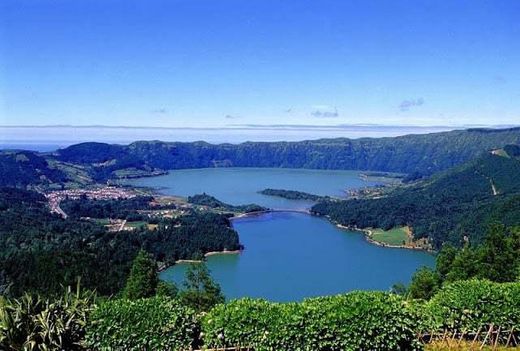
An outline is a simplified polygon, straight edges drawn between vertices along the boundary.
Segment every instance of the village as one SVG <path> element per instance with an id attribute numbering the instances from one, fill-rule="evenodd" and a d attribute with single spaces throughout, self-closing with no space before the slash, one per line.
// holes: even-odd
<path id="1" fill-rule="evenodd" d="M 73 200 L 77 200 L 83 197 L 90 199 L 102 200 L 119 199 L 126 199 L 135 197 L 137 195 L 134 190 L 118 187 L 108 186 L 92 189 L 73 189 L 52 191 L 44 195 L 48 202 L 51 212 L 59 214 L 66 219 L 68 215 L 60 208 L 61 201 L 68 199 Z"/>
<path id="2" fill-rule="evenodd" d="M 202 210 L 208 210 L 207 206 L 199 206 L 188 203 L 184 198 L 173 196 L 154 195 L 153 200 L 149 203 L 150 208 L 142 209 L 135 211 L 149 220 L 131 220 L 116 218 L 103 218 L 103 219 L 84 217 L 81 219 L 94 221 L 104 226 L 110 231 L 131 231 L 144 226 L 150 229 L 156 228 L 157 224 L 152 223 L 154 218 L 173 218 L 184 215 L 193 209 Z M 118 200 L 129 199 L 147 194 L 141 190 L 132 188 L 112 186 L 101 186 L 101 187 L 82 189 L 73 189 L 54 191 L 49 192 L 45 194 L 49 208 L 52 213 L 56 213 L 66 219 L 69 215 L 60 207 L 61 201 L 72 200 L 79 200 L 83 198 L 91 200 Z"/>

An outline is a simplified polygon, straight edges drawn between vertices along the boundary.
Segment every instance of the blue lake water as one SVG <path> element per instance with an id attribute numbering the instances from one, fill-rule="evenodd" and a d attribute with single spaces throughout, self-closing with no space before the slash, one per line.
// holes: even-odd
<path id="1" fill-rule="evenodd" d="M 361 233 L 342 230 L 323 218 L 298 213 L 279 212 L 233 220 L 233 226 L 238 232 L 245 249 L 241 254 L 208 256 L 207 264 L 214 278 L 220 283 L 226 298 L 259 297 L 277 301 L 296 301 L 306 297 L 335 294 L 355 290 L 388 290 L 396 282 L 408 283 L 414 271 L 421 266 L 434 266 L 434 256 L 424 252 L 402 249 L 384 248 L 368 243 Z M 358 172 L 284 169 L 227 168 L 223 169 L 206 169 L 173 171 L 165 176 L 132 180 L 132 184 L 144 186 L 161 187 L 162 193 L 185 196 L 205 192 L 231 204 L 256 203 L 273 208 L 305 208 L 312 205 L 308 202 L 292 201 L 261 195 L 256 192 L 268 187 L 303 191 L 323 195 L 343 196 L 346 189 L 374 185 L 360 179 Z M 182 282 L 188 264 L 182 263 L 169 268 L 161 273 L 161 278 L 178 284 Z"/>
<path id="2" fill-rule="evenodd" d="M 313 203 L 306 201 L 296 201 L 259 194 L 258 191 L 268 188 L 273 188 L 302 191 L 319 195 L 328 195 L 341 197 L 346 195 L 345 190 L 375 185 L 375 183 L 362 180 L 357 171 L 323 170 L 289 169 L 279 168 L 208 168 L 201 169 L 175 170 L 166 175 L 155 177 L 135 179 L 129 182 L 134 185 L 160 188 L 161 193 L 172 195 L 188 196 L 205 192 L 224 202 L 235 205 L 254 203 L 271 208 L 280 209 L 297 209 L 310 207 Z"/>

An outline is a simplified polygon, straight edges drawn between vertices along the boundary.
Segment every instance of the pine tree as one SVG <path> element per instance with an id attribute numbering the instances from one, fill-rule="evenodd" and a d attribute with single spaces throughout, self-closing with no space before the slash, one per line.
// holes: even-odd
<path id="1" fill-rule="evenodd" d="M 154 296 L 155 295 L 158 283 L 157 270 L 157 264 L 150 254 L 143 250 L 140 250 L 134 260 L 123 294 L 126 299 L 136 299 Z"/>

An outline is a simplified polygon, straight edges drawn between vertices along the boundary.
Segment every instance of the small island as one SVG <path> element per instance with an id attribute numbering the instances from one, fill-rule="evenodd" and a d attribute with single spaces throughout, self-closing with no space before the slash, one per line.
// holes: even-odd
<path id="1" fill-rule="evenodd" d="M 255 204 L 238 205 L 238 206 L 228 204 L 221 201 L 210 195 L 204 193 L 191 196 L 187 197 L 187 202 L 193 205 L 197 205 L 206 207 L 212 209 L 220 209 L 226 211 L 240 213 L 245 213 L 260 212 L 267 211 L 268 208 Z"/>
<path id="2" fill-rule="evenodd" d="M 291 200 L 300 200 L 317 201 L 328 200 L 332 198 L 328 196 L 322 196 L 300 191 L 291 190 L 277 189 L 268 188 L 258 192 L 258 193 L 269 196 L 274 196 L 283 198 Z"/>

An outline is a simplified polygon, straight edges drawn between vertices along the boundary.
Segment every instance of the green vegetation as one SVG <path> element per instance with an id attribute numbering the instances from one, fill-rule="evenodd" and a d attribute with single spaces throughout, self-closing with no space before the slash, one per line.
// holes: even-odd
<path id="1" fill-rule="evenodd" d="M 414 275 L 412 281 L 409 286 L 407 292 L 411 298 L 418 299 L 427 300 L 431 298 L 438 290 L 441 284 L 439 277 L 435 272 L 428 268 L 424 267 L 418 270 Z"/>
<path id="2" fill-rule="evenodd" d="M 177 300 L 161 297 L 152 297 L 147 299 L 129 300 L 111 300 L 100 304 L 92 314 L 90 323 L 87 327 L 87 343 L 92 349 L 111 350 L 115 349 L 126 350 L 189 350 L 197 336 L 196 332 L 197 328 L 195 314 L 191 309 L 180 304 Z"/>
<path id="3" fill-rule="evenodd" d="M 370 238 L 378 242 L 386 244 L 395 246 L 399 246 L 407 244 L 409 240 L 408 228 L 404 227 L 399 227 L 388 230 L 376 229 L 372 230 Z"/>
<path id="4" fill-rule="evenodd" d="M 470 280 L 445 284 L 429 301 L 423 302 L 384 292 L 354 292 L 340 295 L 307 299 L 298 303 L 274 303 L 259 299 L 246 298 L 218 304 L 205 313 L 198 313 L 188 306 L 183 298 L 162 295 L 132 300 L 122 298 L 94 301 L 92 294 L 66 291 L 63 297 L 47 300 L 26 295 L 20 300 L 0 300 L 0 348 L 7 350 L 56 350 L 119 349 L 132 350 L 155 349 L 175 350 L 208 347 L 216 348 L 241 346 L 262 350 L 418 350 L 423 348 L 418 335 L 425 333 L 452 333 L 464 331 L 470 339 L 478 331 L 493 326 L 496 330 L 513 331 L 517 341 L 520 334 L 520 283 L 494 283 L 484 280 Z"/>
<path id="5" fill-rule="evenodd" d="M 199 259 L 208 251 L 239 250 L 238 234 L 232 229 L 226 216 L 212 213 L 190 213 L 174 219 L 162 219 L 156 229 L 138 228 L 132 231 L 110 232 L 98 224 L 73 218 L 64 219 L 49 212 L 44 197 L 35 192 L 12 188 L 0 188 L 0 294 L 12 296 L 20 296 L 26 292 L 30 292 L 51 295 L 60 293 L 63 286 L 74 285 L 77 278 L 81 277 L 82 285 L 87 289 L 95 290 L 101 295 L 109 295 L 116 294 L 123 288 L 133 260 L 140 249 L 144 249 L 164 265 L 169 265 L 180 259 Z"/>
<path id="6" fill-rule="evenodd" d="M 157 264 L 153 258 L 145 251 L 141 249 L 135 258 L 122 295 L 127 299 L 134 300 L 136 299 L 150 297 L 155 295 L 158 283 L 157 270 Z"/>
<path id="7" fill-rule="evenodd" d="M 480 327 L 493 324 L 505 330 L 517 329 L 520 325 L 520 283 L 494 283 L 487 281 L 471 280 L 451 283 L 443 287 L 428 303 L 428 316 L 439 331 L 446 328 L 453 330 L 476 330 Z"/>
<path id="8" fill-rule="evenodd" d="M 76 200 L 65 200 L 60 203 L 60 207 L 70 216 L 76 218 L 86 217 L 95 218 L 104 218 L 123 219 L 132 218 L 134 221 L 137 218 L 142 217 L 136 210 L 146 210 L 152 208 L 150 204 L 153 200 L 153 196 L 137 196 L 132 198 L 124 199 L 103 200 L 89 199 L 85 196 Z"/>
<path id="9" fill-rule="evenodd" d="M 28 151 L 0 151 L 0 187 L 21 187 L 47 185 L 66 181 L 66 176 L 62 171 L 50 168 L 48 163 L 45 158 L 34 152 Z"/>
<path id="10" fill-rule="evenodd" d="M 0 299 L 0 349 L 9 351 L 28 350 L 83 350 L 87 320 L 90 313 L 94 307 L 94 295 L 89 292 L 80 292 L 78 283 L 78 288 L 76 292 L 72 292 L 70 287 L 66 289 L 64 294 L 54 299 L 46 299 L 36 296 L 25 294 L 22 298 L 9 300 Z"/>
<path id="11" fill-rule="evenodd" d="M 464 237 L 468 237 L 470 242 L 476 244 L 482 242 L 487 230 L 492 223 L 498 222 L 508 226 L 520 225 L 520 160 L 488 154 L 480 158 L 412 185 L 399 187 L 382 197 L 374 199 L 356 199 L 341 201 L 325 201 L 317 204 L 311 209 L 314 213 L 328 216 L 334 221 L 347 226 L 355 226 L 361 228 L 380 228 L 387 230 L 397 227 L 408 226 L 412 229 L 414 239 L 427 238 L 438 250 L 445 241 L 460 247 L 465 243 Z"/>
<path id="12" fill-rule="evenodd" d="M 512 282 L 520 280 L 520 227 L 514 228 L 507 228 L 501 225 L 494 225 L 490 229 L 483 244 L 475 247 L 467 245 L 459 250 L 448 244 L 444 245 L 438 254 L 435 271 L 425 267 L 421 269 L 413 276 L 408 292 L 410 297 L 416 299 L 429 299 L 443 284 L 475 278 L 498 282 Z"/>
<path id="13" fill-rule="evenodd" d="M 215 283 L 211 277 L 206 265 L 201 263 L 191 265 L 186 273 L 184 288 L 178 295 L 185 305 L 189 306 L 195 310 L 201 312 L 209 311 L 214 306 L 220 303 L 224 303 L 225 299 L 222 293 L 219 285 Z"/>
<path id="14" fill-rule="evenodd" d="M 416 336 L 422 333 L 439 332 L 471 331 L 475 332 L 492 324 L 497 328 L 504 330 L 520 327 L 520 283 L 493 283 L 486 281 L 473 280 L 454 283 L 445 286 L 427 303 L 406 300 L 396 295 L 378 292 L 355 292 L 347 294 L 321 298 L 308 299 L 300 303 L 271 303 L 263 300 L 241 299 L 214 308 L 202 321 L 205 345 L 212 347 L 220 347 L 241 345 L 252 347 L 256 350 L 398 350 L 422 349 Z"/>
<path id="15" fill-rule="evenodd" d="M 183 290 L 179 292 L 173 284 L 158 281 L 157 266 L 153 258 L 144 251 L 140 251 L 135 260 L 123 294 L 123 299 L 107 300 L 94 310 L 90 319 L 91 323 L 85 328 L 87 332 L 86 343 L 89 347 L 115 349 L 121 348 L 130 350 L 155 349 L 175 350 L 180 349 L 191 349 L 199 345 L 201 341 L 198 332 L 200 328 L 200 313 L 208 311 L 217 304 L 224 303 L 224 298 L 217 283 L 213 281 L 206 266 L 202 263 L 195 265 L 187 272 Z"/>
<path id="16" fill-rule="evenodd" d="M 284 198 L 292 200 L 302 200 L 317 201 L 324 200 L 330 197 L 326 196 L 321 196 L 308 193 L 304 192 L 291 190 L 275 189 L 268 188 L 263 190 L 259 191 L 260 194 L 271 196 L 275 196 Z"/>
<path id="17" fill-rule="evenodd" d="M 264 211 L 266 210 L 266 208 L 255 204 L 252 204 L 235 206 L 225 203 L 205 193 L 199 194 L 187 197 L 187 201 L 192 204 L 204 206 L 215 209 L 220 209 L 224 211 L 237 212 L 242 212 L 246 213 Z"/>
<path id="18" fill-rule="evenodd" d="M 284 304 L 272 303 L 262 300 L 242 299 L 218 306 L 205 316 L 202 327 L 206 345 L 214 348 L 238 345 L 249 346 L 257 350 L 393 350 L 400 349 L 413 350 L 422 348 L 416 339 L 417 315 L 406 307 L 406 302 L 398 296 L 380 292 L 354 292 L 345 295 L 308 299 L 301 303 Z"/>

